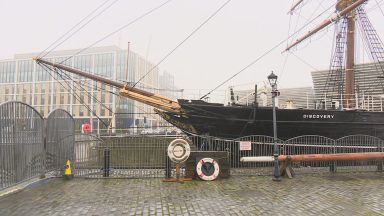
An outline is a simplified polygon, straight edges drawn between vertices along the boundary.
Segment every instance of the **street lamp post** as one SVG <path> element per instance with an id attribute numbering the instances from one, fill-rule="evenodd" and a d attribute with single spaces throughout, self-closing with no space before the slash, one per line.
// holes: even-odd
<path id="1" fill-rule="evenodd" d="M 274 160 L 274 176 L 273 180 L 275 181 L 279 181 L 281 180 L 280 173 L 278 158 L 279 154 L 279 151 L 277 143 L 277 135 L 276 116 L 276 109 L 275 100 L 278 93 L 277 88 L 276 82 L 278 77 L 272 71 L 270 75 L 269 74 L 268 79 L 272 89 L 272 97 L 273 117 L 273 124 L 274 144 L 274 154 L 273 152 Z"/>

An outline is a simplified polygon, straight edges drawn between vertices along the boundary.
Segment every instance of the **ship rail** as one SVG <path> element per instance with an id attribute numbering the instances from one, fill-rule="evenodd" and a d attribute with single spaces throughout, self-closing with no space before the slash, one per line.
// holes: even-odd
<path id="1" fill-rule="evenodd" d="M 383 99 L 384 95 L 383 94 L 377 95 L 363 94 L 357 95 L 359 94 L 351 95 L 342 95 L 339 97 L 335 97 L 331 95 L 326 95 L 326 94 L 321 98 L 317 99 L 317 109 L 356 109 L 377 112 L 383 112 Z M 353 98 L 353 100 L 348 100 L 344 98 Z"/>
<path id="2" fill-rule="evenodd" d="M 297 90 L 288 92 L 286 94 L 284 89 L 281 90 L 281 95 L 276 98 L 276 106 L 282 109 L 291 109 L 295 108 L 304 109 L 330 110 L 341 109 L 354 109 L 370 111 L 375 112 L 383 112 L 384 108 L 384 102 L 383 100 L 384 94 L 356 94 L 352 96 L 346 97 L 348 95 L 343 95 L 337 96 L 330 94 L 325 94 L 320 96 L 316 96 L 311 92 L 301 92 L 299 87 Z M 247 92 L 239 98 L 236 104 L 247 105 L 249 106 L 254 104 L 254 94 L 251 92 Z M 258 94 L 257 101 L 259 106 L 263 106 L 272 107 L 272 102 L 271 95 L 267 93 L 266 97 L 261 94 Z M 352 102 L 349 100 L 344 99 L 347 98 L 353 98 Z"/>

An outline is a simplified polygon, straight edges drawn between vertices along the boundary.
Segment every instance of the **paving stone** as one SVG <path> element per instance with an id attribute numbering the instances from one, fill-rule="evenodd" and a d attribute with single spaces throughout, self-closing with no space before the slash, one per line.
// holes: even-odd
<path id="1" fill-rule="evenodd" d="M 314 175 L 299 175 L 292 179 L 284 179 L 280 182 L 273 182 L 269 176 L 237 176 L 212 182 L 196 181 L 182 183 L 165 183 L 158 179 L 86 179 L 76 178 L 67 182 L 57 178 L 34 184 L 17 193 L 4 196 L 0 199 L 0 215 L 273 215 L 384 215 L 384 173 L 369 172 L 367 173 L 349 173 Z"/>

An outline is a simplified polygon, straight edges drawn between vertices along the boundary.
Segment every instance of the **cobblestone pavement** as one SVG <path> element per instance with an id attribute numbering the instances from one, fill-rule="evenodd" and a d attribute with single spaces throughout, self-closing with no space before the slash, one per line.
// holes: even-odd
<path id="1" fill-rule="evenodd" d="M 47 179 L 34 184 L 19 192 L 0 198 L 0 215 L 384 215 L 384 173 L 360 173 L 316 175 L 300 175 L 292 179 L 284 179 L 280 182 L 274 182 L 267 176 L 241 177 L 237 176 L 226 179 L 209 182 L 199 181 L 187 182 L 183 184 L 177 183 L 164 183 L 159 179 L 75 179 L 67 181 L 59 178 Z"/>

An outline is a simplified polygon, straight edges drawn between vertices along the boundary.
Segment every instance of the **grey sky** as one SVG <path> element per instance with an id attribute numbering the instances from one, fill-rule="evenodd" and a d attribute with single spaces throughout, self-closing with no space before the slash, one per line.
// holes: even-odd
<path id="1" fill-rule="evenodd" d="M 198 32 L 161 64 L 160 68 L 174 74 L 178 87 L 186 89 L 199 89 L 210 90 L 237 72 L 287 37 L 289 33 L 301 27 L 306 20 L 312 18 L 336 2 L 336 0 L 317 0 L 307 1 L 297 15 L 290 17 L 287 12 L 292 4 L 291 0 L 256 1 L 252 0 L 233 0 Z M 0 22 L 2 31 L 0 38 L 0 59 L 12 59 L 14 54 L 36 52 L 42 51 L 105 0 L 31 0 L 0 0 Z M 131 49 L 155 63 L 159 61 L 171 50 L 227 0 L 174 0 L 167 5 L 97 45 L 117 45 L 123 48 L 127 48 L 127 42 L 131 41 Z M 310 86 L 311 82 L 310 70 L 328 68 L 332 43 L 333 26 L 303 43 L 294 51 L 294 55 L 286 53 L 282 54 L 286 43 L 272 52 L 224 86 L 233 85 L 239 88 L 248 88 L 265 80 L 272 69 L 280 76 L 279 87 Z M 103 14 L 97 18 L 57 49 L 69 49 L 86 47 L 111 32 L 166 0 L 120 0 Z M 382 0 L 371 0 L 366 7 L 369 16 L 380 36 L 384 38 L 383 13 L 384 5 Z M 370 62 L 367 56 L 358 54 L 362 62 Z M 325 15 L 328 15 L 335 9 L 331 8 Z M 324 16 L 316 23 L 323 20 Z"/>

